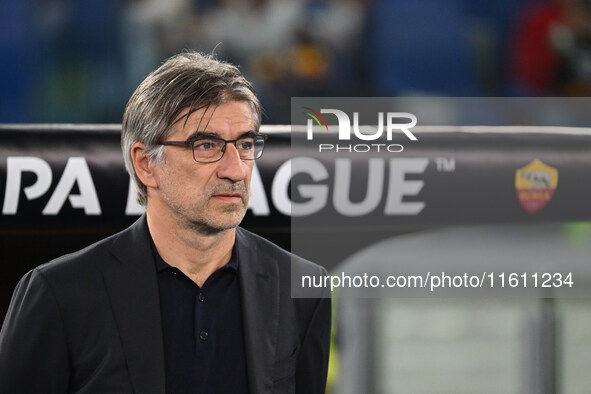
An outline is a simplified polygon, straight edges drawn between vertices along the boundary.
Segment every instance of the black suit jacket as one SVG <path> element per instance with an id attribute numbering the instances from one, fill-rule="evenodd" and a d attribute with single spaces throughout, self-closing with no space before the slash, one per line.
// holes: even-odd
<path id="1" fill-rule="evenodd" d="M 16 288 L 0 334 L 0 393 L 163 393 L 165 386 L 163 347 L 157 278 L 146 220 L 142 217 L 128 229 L 73 254 L 67 255 L 32 270 L 23 277 Z M 325 389 L 329 349 L 331 309 L 329 298 L 290 298 L 290 265 L 311 275 L 326 275 L 324 269 L 291 254 L 258 236 L 239 228 L 236 232 L 236 245 L 240 261 L 239 273 L 244 321 L 244 333 L 249 385 L 251 394 L 268 393 L 323 393 Z"/>

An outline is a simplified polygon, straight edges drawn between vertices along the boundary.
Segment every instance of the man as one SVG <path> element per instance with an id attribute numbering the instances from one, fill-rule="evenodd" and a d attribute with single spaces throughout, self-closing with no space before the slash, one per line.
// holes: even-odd
<path id="1" fill-rule="evenodd" d="M 185 53 L 172 57 L 143 81 L 131 98 L 123 115 L 122 146 L 127 170 L 135 181 L 138 202 L 146 205 L 146 214 L 128 229 L 84 249 L 41 266 L 26 274 L 16 289 L 0 335 L 0 393 L 324 393 L 328 360 L 330 328 L 330 298 L 295 299 L 290 296 L 291 268 L 310 275 L 326 275 L 325 269 L 292 255 L 265 240 L 238 227 L 248 206 L 250 179 L 255 159 L 262 155 L 265 137 L 258 133 L 262 109 L 250 83 L 245 80 L 236 67 L 197 53 Z"/>

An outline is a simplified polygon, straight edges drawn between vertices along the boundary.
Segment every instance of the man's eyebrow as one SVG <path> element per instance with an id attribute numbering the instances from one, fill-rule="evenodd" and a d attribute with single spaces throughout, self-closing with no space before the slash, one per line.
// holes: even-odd
<path id="1" fill-rule="evenodd" d="M 219 134 L 215 132 L 201 131 L 197 131 L 193 133 L 187 138 L 187 140 L 191 140 L 199 138 L 206 137 L 221 138 Z"/>
<path id="2" fill-rule="evenodd" d="M 189 140 L 206 137 L 223 139 L 219 133 L 211 131 L 197 131 L 193 133 L 186 139 Z M 236 138 L 239 139 L 244 137 L 251 136 L 258 134 L 254 130 L 250 130 L 243 133 Z"/>

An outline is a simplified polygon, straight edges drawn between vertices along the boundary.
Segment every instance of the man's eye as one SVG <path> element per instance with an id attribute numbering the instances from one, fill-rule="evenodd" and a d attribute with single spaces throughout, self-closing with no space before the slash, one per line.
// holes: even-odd
<path id="1" fill-rule="evenodd" d="M 238 144 L 239 149 L 244 150 L 249 150 L 253 149 L 253 146 L 254 144 L 252 140 L 242 140 L 240 141 L 239 142 L 239 146 Z"/>
<path id="2" fill-rule="evenodd" d="M 217 145 L 214 141 L 208 140 L 200 140 L 194 142 L 194 148 L 195 150 L 204 151 L 215 150 Z"/>

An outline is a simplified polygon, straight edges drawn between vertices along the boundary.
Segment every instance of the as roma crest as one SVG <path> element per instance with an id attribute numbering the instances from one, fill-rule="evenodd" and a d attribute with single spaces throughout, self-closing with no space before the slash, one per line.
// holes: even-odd
<path id="1" fill-rule="evenodd" d="M 525 210 L 531 214 L 535 213 L 544 207 L 551 199 L 557 187 L 558 181 L 558 170 L 549 166 L 537 159 L 527 165 L 517 170 L 515 176 L 515 185 L 518 199 Z"/>

